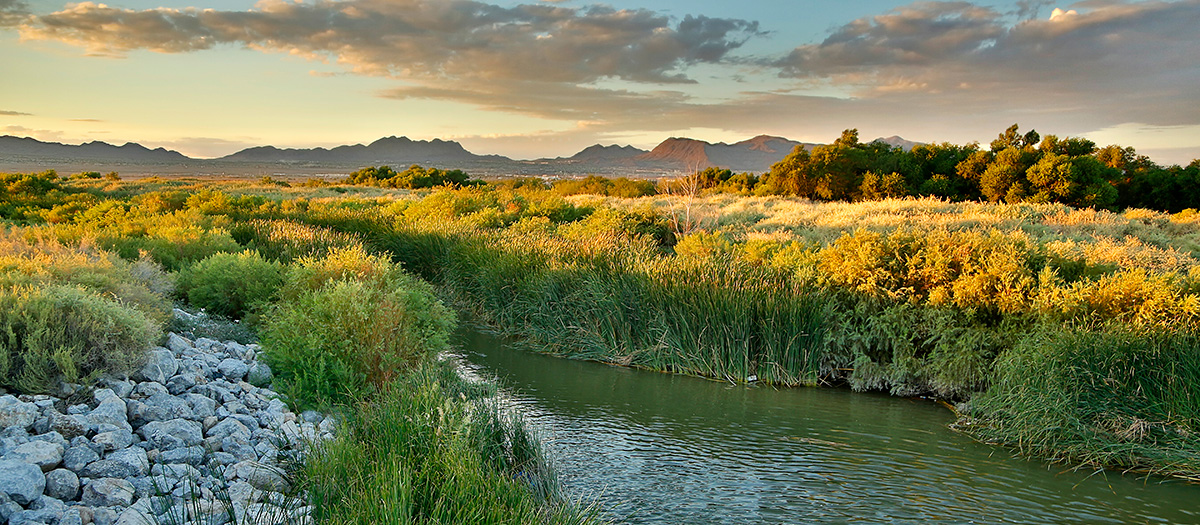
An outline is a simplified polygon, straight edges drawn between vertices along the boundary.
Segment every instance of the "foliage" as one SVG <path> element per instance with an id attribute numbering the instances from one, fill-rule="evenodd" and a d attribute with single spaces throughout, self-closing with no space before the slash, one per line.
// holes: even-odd
<path id="1" fill-rule="evenodd" d="M 215 254 L 183 270 L 178 277 L 178 291 L 193 305 L 215 315 L 240 319 L 263 308 L 274 299 L 284 280 L 284 267 L 279 263 L 266 260 L 258 252 L 250 250 L 238 253 L 221 253 Z"/>
<path id="2" fill-rule="evenodd" d="M 129 374 L 141 363 L 151 342 L 158 335 L 158 326 L 142 312 L 76 286 L 54 284 L 39 286 L 0 287 L 0 386 L 27 393 L 50 393 L 59 380 L 79 384 L 104 374 Z"/>
<path id="3" fill-rule="evenodd" d="M 593 175 L 582 179 L 564 179 L 555 182 L 552 187 L 554 192 L 564 196 L 585 194 L 632 198 L 655 195 L 657 191 L 654 182 L 647 180 L 633 180 L 623 177 L 612 179 Z"/>
<path id="4" fill-rule="evenodd" d="M 464 186 L 481 184 L 481 181 L 469 179 L 469 175 L 459 170 L 443 170 L 436 168 L 427 168 L 414 164 L 404 171 L 396 172 L 388 166 L 372 167 L 363 168 L 352 173 L 346 178 L 346 183 L 351 184 L 411 189 L 431 188 L 445 185 Z"/>
<path id="5" fill-rule="evenodd" d="M 1195 401 L 1200 394 L 1200 341 L 1195 334 L 1112 327 L 1041 331 L 1027 338 L 996 361 L 996 384 L 973 402 L 975 418 L 961 422 L 985 438 L 1008 444 L 1025 453 L 1080 465 L 1100 466 L 1121 465 L 1128 469 L 1192 476 L 1200 469 L 1200 438 L 1200 406 Z"/>
<path id="6" fill-rule="evenodd" d="M 557 497 L 557 484 L 524 426 L 496 409 L 483 385 L 468 383 L 446 364 L 428 364 L 403 374 L 374 401 L 360 406 L 356 415 L 339 428 L 338 439 L 319 448 L 304 467 L 304 482 L 318 521 L 332 523 L 579 523 L 589 521 Z"/>
<path id="7" fill-rule="evenodd" d="M 363 395 L 376 390 L 404 371 L 418 365 L 447 348 L 449 333 L 454 327 L 454 317 L 433 295 L 429 286 L 414 279 L 389 262 L 350 249 L 331 253 L 327 258 L 304 259 L 289 275 L 283 302 L 277 304 L 266 318 L 262 332 L 263 346 L 270 364 L 287 385 L 287 393 L 302 405 L 325 406 L 351 403 Z"/>

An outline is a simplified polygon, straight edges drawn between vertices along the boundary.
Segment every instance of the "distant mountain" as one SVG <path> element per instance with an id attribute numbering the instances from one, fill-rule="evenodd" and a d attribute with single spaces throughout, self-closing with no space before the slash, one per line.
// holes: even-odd
<path id="1" fill-rule="evenodd" d="M 224 157 L 218 160 L 266 163 L 277 162 L 302 162 L 336 164 L 388 164 L 401 165 L 419 163 L 449 163 L 485 160 L 510 160 L 499 156 L 481 156 L 468 152 L 459 142 L 436 139 L 428 141 L 391 136 L 379 139 L 365 146 L 361 144 L 340 146 L 330 149 L 322 148 L 300 149 L 282 149 L 271 146 L 249 148 Z"/>
<path id="2" fill-rule="evenodd" d="M 466 170 L 477 176 L 532 175 L 568 176 L 593 173 L 615 176 L 657 176 L 672 172 L 687 172 L 714 166 L 740 171 L 764 172 L 799 146 L 812 150 L 816 144 L 798 142 L 775 136 L 761 135 L 747 140 L 730 144 L 675 137 L 665 140 L 650 151 L 630 146 L 593 145 L 568 158 L 540 159 L 533 161 L 517 161 L 498 155 L 478 155 L 466 150 L 459 142 L 440 140 L 413 140 L 406 137 L 385 137 L 370 143 L 323 148 L 296 149 L 267 146 L 252 147 L 218 159 L 193 159 L 174 151 L 158 148 L 152 150 L 135 143 L 116 146 L 102 142 L 70 145 L 11 136 L 0 136 L 0 170 L 91 169 L 108 163 L 121 171 L 142 169 L 144 173 L 266 173 L 279 172 L 346 173 L 367 165 L 388 165 L 400 169 L 411 164 Z M 909 150 L 918 143 L 894 136 L 876 140 Z M 133 168 L 140 163 L 145 168 Z"/>
<path id="3" fill-rule="evenodd" d="M 162 148 L 150 149 L 135 143 L 129 143 L 119 146 L 97 141 L 76 145 L 71 145 L 54 142 L 43 142 L 32 138 L 9 136 L 0 136 L 0 155 L 5 155 L 53 159 L 66 158 L 74 159 L 158 163 L 170 163 L 185 162 L 194 160 L 175 151 Z"/>
<path id="4" fill-rule="evenodd" d="M 564 160 L 570 160 L 581 162 L 601 162 L 628 161 L 639 155 L 649 153 L 642 149 L 631 146 L 620 146 L 616 145 L 604 146 L 597 144 L 589 147 Z M 563 160 L 562 158 L 555 160 Z"/>
<path id="5" fill-rule="evenodd" d="M 640 164 L 650 164 L 655 163 L 689 171 L 710 166 L 715 166 L 740 171 L 765 171 L 800 145 L 810 150 L 816 144 L 802 143 L 779 137 L 761 135 L 754 138 L 732 144 L 720 143 L 714 144 L 694 139 L 682 138 L 670 138 L 661 143 L 650 152 L 633 158 Z"/>
<path id="6" fill-rule="evenodd" d="M 905 151 L 910 151 L 913 147 L 924 144 L 919 142 L 910 141 L 898 136 L 894 135 L 886 138 L 881 137 L 874 140 L 873 142 L 880 142 L 901 148 Z"/>

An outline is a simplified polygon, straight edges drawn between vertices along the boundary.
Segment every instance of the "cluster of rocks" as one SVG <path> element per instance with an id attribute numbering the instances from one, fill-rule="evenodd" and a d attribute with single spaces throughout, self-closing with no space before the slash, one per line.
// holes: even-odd
<path id="1" fill-rule="evenodd" d="M 172 332 L 166 346 L 151 349 L 146 366 L 131 379 L 104 380 L 98 389 L 88 391 L 67 387 L 68 395 L 0 396 L 0 525 L 94 525 L 197 522 L 210 524 L 307 522 L 310 509 L 294 492 L 281 465 L 296 458 L 308 445 L 333 436 L 334 420 L 316 412 L 292 413 L 276 393 L 267 388 L 273 377 L 268 365 L 257 360 L 258 346 L 200 338 L 193 342 Z"/>

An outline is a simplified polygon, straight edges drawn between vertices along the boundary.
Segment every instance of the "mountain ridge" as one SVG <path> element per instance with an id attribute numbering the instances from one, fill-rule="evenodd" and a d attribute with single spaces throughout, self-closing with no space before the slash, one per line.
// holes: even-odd
<path id="1" fill-rule="evenodd" d="M 0 162 L 5 156 L 28 157 L 57 160 L 202 165 L 216 170 L 224 166 L 255 164 L 270 166 L 318 166 L 336 169 L 377 165 L 440 164 L 445 167 L 473 169 L 485 167 L 498 175 L 507 169 L 519 175 L 546 168 L 546 174 L 619 173 L 626 171 L 649 174 L 665 171 L 688 172 L 714 166 L 739 171 L 764 172 L 799 146 L 810 150 L 819 144 L 800 142 L 777 136 L 761 135 L 731 144 L 723 142 L 712 143 L 697 139 L 682 137 L 669 137 L 649 151 L 629 145 L 594 145 L 586 147 L 570 157 L 524 161 L 497 155 L 481 155 L 469 151 L 458 141 L 440 139 L 416 140 L 401 136 L 383 137 L 367 144 L 350 144 L 327 148 L 282 148 L 272 145 L 253 146 L 222 157 L 208 159 L 194 158 L 163 148 L 149 149 L 137 143 L 129 142 L 119 146 L 97 141 L 74 145 L 6 135 L 0 137 Z M 917 144 L 897 136 L 875 139 L 907 149 Z"/>

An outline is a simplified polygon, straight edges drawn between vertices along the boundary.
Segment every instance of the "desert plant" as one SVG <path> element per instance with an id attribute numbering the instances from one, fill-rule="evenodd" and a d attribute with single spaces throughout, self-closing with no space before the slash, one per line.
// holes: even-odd
<path id="1" fill-rule="evenodd" d="M 256 309 L 266 306 L 275 296 L 284 281 L 284 267 L 279 263 L 267 260 L 253 250 L 239 253 L 221 253 L 215 254 L 182 271 L 178 278 L 179 293 L 188 299 L 189 303 L 217 315 L 234 318 L 242 318 Z"/>

